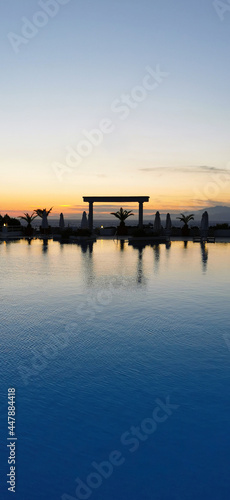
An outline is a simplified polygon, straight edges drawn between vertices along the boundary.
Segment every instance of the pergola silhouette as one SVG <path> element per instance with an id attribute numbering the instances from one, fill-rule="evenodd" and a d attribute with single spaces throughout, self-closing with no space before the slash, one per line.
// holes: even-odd
<path id="1" fill-rule="evenodd" d="M 144 202 L 148 202 L 149 200 L 149 196 L 84 196 L 82 201 L 90 203 L 89 204 L 89 227 L 92 232 L 93 228 L 93 204 L 97 202 L 97 203 L 106 202 L 116 203 L 120 202 L 129 203 L 135 202 L 139 203 L 139 228 L 143 228 L 143 206 Z"/>

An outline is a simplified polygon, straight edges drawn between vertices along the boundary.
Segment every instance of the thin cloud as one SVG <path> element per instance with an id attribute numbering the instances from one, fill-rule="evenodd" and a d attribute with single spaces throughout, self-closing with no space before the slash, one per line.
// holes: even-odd
<path id="1" fill-rule="evenodd" d="M 164 173 L 213 173 L 224 173 L 229 172 L 229 170 L 221 168 L 210 166 L 200 165 L 202 166 L 198 166 L 176 167 L 156 167 L 144 168 L 140 168 L 139 171 L 144 172 L 154 172 L 158 173 L 162 175 Z"/>
<path id="2" fill-rule="evenodd" d="M 219 200 L 207 199 L 209 200 L 201 199 L 196 199 L 194 200 L 197 204 L 207 206 L 210 208 L 218 206 L 220 207 L 221 206 L 227 208 L 225 207 L 229 207 L 227 203 Z"/>

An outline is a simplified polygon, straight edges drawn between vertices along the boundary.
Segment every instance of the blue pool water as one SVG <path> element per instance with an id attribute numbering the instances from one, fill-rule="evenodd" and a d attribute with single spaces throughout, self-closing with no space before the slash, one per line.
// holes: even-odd
<path id="1" fill-rule="evenodd" d="M 230 244 L 208 244 L 205 248 L 193 243 L 173 242 L 170 248 L 162 246 L 140 250 L 112 241 L 100 240 L 90 249 L 50 242 L 46 245 L 38 239 L 29 244 L 25 241 L 0 244 L 1 323 L 1 485 L 1 500 L 11 498 L 12 493 L 7 491 L 6 476 L 9 470 L 7 445 L 7 391 L 10 386 L 16 388 L 16 500 L 72 500 L 77 498 L 99 500 L 228 500 L 230 495 L 229 478 L 229 411 L 230 336 L 229 332 Z M 84 489 L 78 487 L 77 477 L 85 484 Z M 103 468 L 95 469 L 104 461 Z M 174 407 L 165 406 L 168 401 Z"/>

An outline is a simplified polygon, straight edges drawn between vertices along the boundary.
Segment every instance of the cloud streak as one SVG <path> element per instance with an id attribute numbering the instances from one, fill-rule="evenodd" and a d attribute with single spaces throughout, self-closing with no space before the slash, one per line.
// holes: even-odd
<path id="1" fill-rule="evenodd" d="M 183 173 L 185 174 L 190 173 L 194 174 L 195 173 L 226 173 L 228 170 L 225 168 L 217 168 L 217 167 L 201 165 L 202 166 L 198 166 L 170 167 L 156 167 L 144 168 L 140 168 L 139 171 L 146 173 L 150 172 L 154 172 L 158 173 L 162 175 L 164 173 Z"/>

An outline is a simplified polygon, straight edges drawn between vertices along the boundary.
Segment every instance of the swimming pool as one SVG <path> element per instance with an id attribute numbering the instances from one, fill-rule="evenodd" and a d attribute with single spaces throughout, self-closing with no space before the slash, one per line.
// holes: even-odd
<path id="1" fill-rule="evenodd" d="M 229 498 L 229 396 L 230 336 L 229 332 L 230 244 L 219 243 L 203 246 L 189 242 L 172 242 L 171 246 L 160 245 L 139 250 L 112 240 L 99 240 L 90 248 L 35 240 L 30 243 L 22 240 L 0 244 L 1 322 L 1 416 L 2 442 L 1 453 L 2 475 L 0 489 L 2 499 L 9 498 L 6 479 L 9 468 L 7 442 L 7 391 L 10 386 L 16 388 L 16 499 L 25 500 L 90 498 L 94 500 L 177 500 L 196 499 L 224 500 Z"/>

